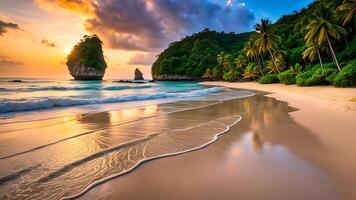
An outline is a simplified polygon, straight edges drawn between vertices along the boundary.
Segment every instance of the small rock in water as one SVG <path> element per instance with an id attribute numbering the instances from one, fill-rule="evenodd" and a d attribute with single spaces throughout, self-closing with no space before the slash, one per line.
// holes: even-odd
<path id="1" fill-rule="evenodd" d="M 24 82 L 21 80 L 9 80 L 11 81 L 7 81 L 10 82 Z"/>
<path id="2" fill-rule="evenodd" d="M 134 80 L 144 80 L 142 72 L 137 68 L 135 70 L 135 75 Z"/>

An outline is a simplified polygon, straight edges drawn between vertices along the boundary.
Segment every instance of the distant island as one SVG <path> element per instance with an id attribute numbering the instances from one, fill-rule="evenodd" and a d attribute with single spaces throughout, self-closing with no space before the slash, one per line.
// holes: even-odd
<path id="1" fill-rule="evenodd" d="M 172 43 L 159 55 L 152 67 L 152 76 L 154 80 L 213 80 L 236 81 L 257 81 L 262 84 L 273 83 L 296 84 L 300 86 L 323 85 L 334 85 L 340 87 L 356 87 L 356 41 L 355 36 L 356 28 L 356 22 L 354 13 L 355 5 L 354 1 L 344 1 L 334 0 L 328 1 L 324 0 L 311 3 L 308 8 L 304 8 L 299 12 L 295 11 L 290 15 L 285 15 L 273 24 L 267 19 L 262 19 L 255 27 L 255 32 L 250 32 L 237 34 L 212 31 L 207 29 Z"/>
<path id="2" fill-rule="evenodd" d="M 85 35 L 73 48 L 67 58 L 67 62 L 66 63 L 71 75 L 73 76 L 75 80 L 102 80 L 103 76 L 104 76 L 107 65 L 104 59 L 102 47 L 102 42 L 97 35 Z"/>

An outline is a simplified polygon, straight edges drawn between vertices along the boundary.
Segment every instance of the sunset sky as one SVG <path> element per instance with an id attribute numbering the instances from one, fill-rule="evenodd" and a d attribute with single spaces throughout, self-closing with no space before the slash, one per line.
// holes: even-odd
<path id="1" fill-rule="evenodd" d="M 242 1 L 232 0 L 101 0 L 0 0 L 0 77 L 41 77 L 70 78 L 65 62 L 67 54 L 73 46 L 84 34 L 96 34 L 104 41 L 104 54 L 108 67 L 105 78 L 132 78 L 134 69 L 138 67 L 143 71 L 145 78 L 150 78 L 150 68 L 156 55 L 170 43 L 192 33 L 197 32 L 207 27 L 218 31 L 233 32 L 239 32 L 250 31 L 255 23 L 262 17 L 270 19 L 274 21 L 284 14 L 288 14 L 309 4 L 313 0 L 246 0 Z"/>

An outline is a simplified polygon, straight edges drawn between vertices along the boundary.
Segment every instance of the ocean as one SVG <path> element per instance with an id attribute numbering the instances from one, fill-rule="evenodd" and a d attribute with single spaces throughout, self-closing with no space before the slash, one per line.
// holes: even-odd
<path id="1" fill-rule="evenodd" d="M 117 80 L 95 81 L 53 80 L 55 79 L 18 79 L 2 78 L 0 81 L 0 119 L 18 117 L 22 117 L 30 115 L 33 120 L 34 115 L 39 118 L 43 117 L 42 113 L 46 112 L 46 117 L 70 114 L 76 114 L 109 109 L 109 110 L 148 104 L 194 98 L 202 97 L 224 90 L 220 87 L 215 87 L 207 88 L 201 85 L 197 82 L 190 81 L 184 82 L 133 83 L 122 83 Z M 41 110 L 41 115 L 36 114 Z"/>
<path id="2" fill-rule="evenodd" d="M 71 199 L 77 197 L 98 185 L 113 178 L 129 173 L 142 163 L 155 159 L 185 153 L 203 148 L 217 140 L 220 135 L 225 133 L 241 120 L 241 116 L 233 109 L 226 109 L 213 108 L 223 102 L 235 99 L 253 96 L 252 92 L 240 90 L 232 90 L 222 87 L 208 87 L 195 82 L 120 83 L 116 80 L 90 81 L 23 79 L 19 82 L 12 79 L 0 79 L 0 199 Z"/>

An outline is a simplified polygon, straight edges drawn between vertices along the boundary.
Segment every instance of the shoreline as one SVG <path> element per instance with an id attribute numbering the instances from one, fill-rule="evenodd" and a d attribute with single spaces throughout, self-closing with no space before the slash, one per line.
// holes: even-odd
<path id="1" fill-rule="evenodd" d="M 237 196 L 252 199 L 280 198 L 289 199 L 356 199 L 356 193 L 353 188 L 356 183 L 356 175 L 352 173 L 356 167 L 356 160 L 353 156 L 356 152 L 353 147 L 356 140 L 356 135 L 352 132 L 356 127 L 354 123 L 356 119 L 353 103 L 349 104 L 345 99 L 353 98 L 354 90 L 325 87 L 322 92 L 311 95 L 312 91 L 308 88 L 283 90 L 284 85 L 262 85 L 255 83 L 204 82 L 203 84 L 258 91 L 258 96 L 235 100 L 207 108 L 211 112 L 229 112 L 232 107 L 244 113 L 243 120 L 231 129 L 228 134 L 223 136 L 215 143 L 208 147 L 195 152 L 149 162 L 129 174 L 117 179 L 112 180 L 88 191 L 81 199 L 103 198 L 108 199 L 189 199 L 193 198 L 214 199 L 219 198 L 235 200 Z M 335 99 L 321 93 L 339 90 L 333 94 L 339 97 Z M 183 114 L 185 117 L 194 116 L 194 111 Z M 248 148 L 252 148 L 255 153 L 250 153 Z M 260 106 L 264 107 L 261 115 Z M 248 106 L 248 110 L 240 108 Z M 246 165 L 242 169 L 240 165 Z"/>
<path id="2" fill-rule="evenodd" d="M 256 82 L 236 82 L 208 81 L 200 83 L 204 85 L 215 86 L 222 86 L 231 88 L 240 89 L 262 91 L 272 93 L 266 96 L 268 96 L 276 98 L 280 100 L 289 102 L 293 106 L 302 108 L 303 106 L 299 103 L 293 98 L 305 98 L 315 104 L 315 101 L 319 101 L 326 106 L 331 106 L 337 108 L 342 108 L 346 111 L 356 111 L 356 88 L 339 88 L 332 86 L 317 86 L 301 87 L 296 85 L 272 84 L 260 84 Z"/>

